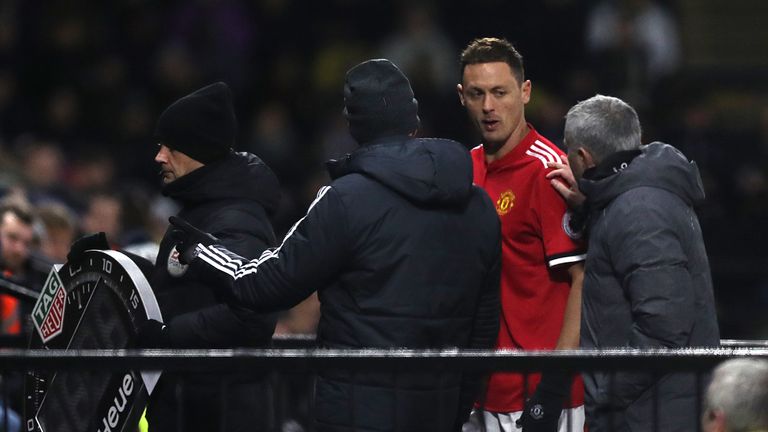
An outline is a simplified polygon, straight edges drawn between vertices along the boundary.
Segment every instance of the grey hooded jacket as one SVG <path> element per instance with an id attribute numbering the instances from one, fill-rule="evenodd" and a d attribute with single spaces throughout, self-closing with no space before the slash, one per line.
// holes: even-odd
<path id="1" fill-rule="evenodd" d="M 580 188 L 586 196 L 589 209 L 589 245 L 583 293 L 581 346 L 588 349 L 619 348 L 699 347 L 720 345 L 709 265 L 700 226 L 692 205 L 705 198 L 697 166 L 672 146 L 656 142 L 641 148 L 641 152 L 627 165 L 615 167 L 616 173 L 599 179 L 582 178 Z M 626 371 L 614 373 L 586 373 L 585 380 L 587 417 L 590 431 L 697 431 L 699 395 L 695 373 L 677 373 L 653 377 L 651 373 Z"/>

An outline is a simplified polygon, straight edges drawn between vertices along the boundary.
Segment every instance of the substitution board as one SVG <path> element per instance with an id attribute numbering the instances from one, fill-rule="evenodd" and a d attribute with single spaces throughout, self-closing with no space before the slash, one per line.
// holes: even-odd
<path id="1" fill-rule="evenodd" d="M 30 343 L 31 349 L 118 349 L 134 347 L 138 329 L 149 319 L 163 321 L 158 304 L 145 275 L 137 264 L 125 254 L 115 251 L 90 250 L 77 262 L 70 262 L 52 269 L 32 313 L 35 328 Z M 160 371 L 144 371 L 128 370 L 118 372 L 92 367 L 65 371 L 28 371 L 26 375 L 24 429 L 28 432 L 133 432 L 149 397 L 160 375 Z"/>

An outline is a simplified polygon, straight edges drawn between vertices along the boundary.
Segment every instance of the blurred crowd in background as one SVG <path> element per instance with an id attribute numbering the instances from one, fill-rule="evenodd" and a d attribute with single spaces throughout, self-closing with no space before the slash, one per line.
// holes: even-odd
<path id="1" fill-rule="evenodd" d="M 479 144 L 454 90 L 460 78 L 457 58 L 462 48 L 476 36 L 506 37 L 522 52 L 533 91 L 526 116 L 543 135 L 560 144 L 565 113 L 572 104 L 598 93 L 619 96 L 637 108 L 644 128 L 644 142 L 665 141 L 678 147 L 699 165 L 709 198 L 699 210 L 712 267 L 723 338 L 768 339 L 768 249 L 761 246 L 768 237 L 768 58 L 767 4 L 761 0 L 590 0 L 547 0 L 524 2 L 477 0 L 471 2 L 330 0 L 200 0 L 178 1 L 116 0 L 105 2 L 30 0 L 5 0 L 0 3 L 0 193 L 4 202 L 28 203 L 36 215 L 29 259 L 42 266 L 65 261 L 69 243 L 83 233 L 104 231 L 114 248 L 130 248 L 151 257 L 176 205 L 160 194 L 159 167 L 152 161 L 158 148 L 151 135 L 159 112 L 176 99 L 214 81 L 226 81 L 233 90 L 239 123 L 238 150 L 254 152 L 271 166 L 282 183 L 282 202 L 274 224 L 280 238 L 304 212 L 320 186 L 329 181 L 322 162 L 352 151 L 356 146 L 346 129 L 341 92 L 345 70 L 367 58 L 389 57 L 409 75 L 420 104 L 421 135 L 457 139 L 469 148 Z M 277 330 L 287 333 L 314 332 L 317 305 L 311 300 L 285 316 Z"/>

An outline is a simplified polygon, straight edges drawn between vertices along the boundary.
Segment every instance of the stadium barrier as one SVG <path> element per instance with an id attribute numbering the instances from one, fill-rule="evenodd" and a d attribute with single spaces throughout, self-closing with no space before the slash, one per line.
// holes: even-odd
<path id="1" fill-rule="evenodd" d="M 726 359 L 738 357 L 753 357 L 768 358 L 768 341 L 723 340 L 720 348 L 658 349 L 639 350 L 635 349 L 536 351 L 504 350 L 499 351 L 446 349 L 442 350 L 374 349 L 344 350 L 310 348 L 315 339 L 311 335 L 276 338 L 274 349 L 173 350 L 169 349 L 69 350 L 54 350 L 0 349 L 0 370 L 3 376 L 21 375 L 31 370 L 63 371 L 92 370 L 106 371 L 147 370 L 225 372 L 257 370 L 272 372 L 271 399 L 273 418 L 269 420 L 273 431 L 285 430 L 285 423 L 299 417 L 304 425 L 294 430 L 310 431 L 312 377 L 316 372 L 332 369 L 343 369 L 357 371 L 512 371 L 527 373 L 557 369 L 575 371 L 644 371 L 659 374 L 670 372 L 693 372 L 704 374 Z M 9 405 L 9 391 L 3 382 L 1 393 L 4 407 Z M 6 418 L 0 419 L 0 430 L 7 430 Z M 297 392 L 304 395 L 302 402 L 295 401 Z M 300 379 L 292 381 L 292 389 L 287 388 L 291 377 Z"/>
<path id="2" fill-rule="evenodd" d="M 21 371 L 29 369 L 62 370 L 97 368 L 106 370 L 141 369 L 152 370 L 156 369 L 188 371 L 225 371 L 262 369 L 280 372 L 314 372 L 325 369 L 340 368 L 352 370 L 384 370 L 391 369 L 415 371 L 439 369 L 449 371 L 471 370 L 532 372 L 563 368 L 576 371 L 603 371 L 636 370 L 664 372 L 681 371 L 705 371 L 727 358 L 742 357 L 768 357 L 768 347 L 734 346 L 715 348 L 656 349 L 565 350 L 547 351 L 499 350 L 462 350 L 362 349 L 350 350 L 328 349 L 186 349 L 44 350 L 0 349 L 0 371 Z"/>

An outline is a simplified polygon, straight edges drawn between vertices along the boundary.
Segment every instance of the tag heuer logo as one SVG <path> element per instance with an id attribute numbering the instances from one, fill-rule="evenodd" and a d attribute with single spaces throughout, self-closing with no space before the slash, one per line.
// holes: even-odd
<path id="1" fill-rule="evenodd" d="M 56 270 L 52 269 L 48 276 L 45 284 L 32 312 L 32 316 L 34 324 L 43 342 L 46 343 L 56 336 L 62 333 L 65 308 L 66 290 Z"/>

